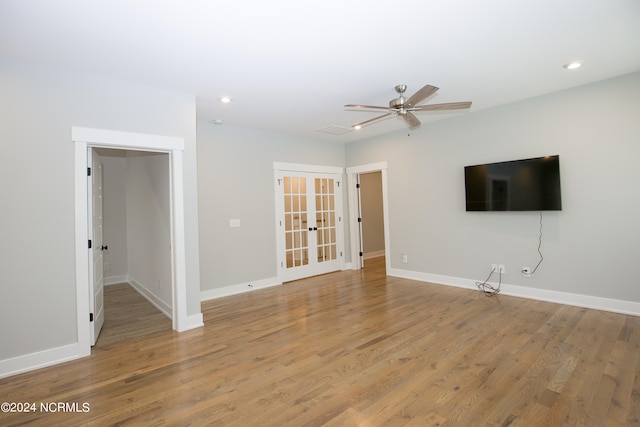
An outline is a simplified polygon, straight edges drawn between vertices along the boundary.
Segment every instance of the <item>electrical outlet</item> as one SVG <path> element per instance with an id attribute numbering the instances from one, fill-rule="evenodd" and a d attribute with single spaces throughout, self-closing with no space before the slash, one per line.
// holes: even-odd
<path id="1" fill-rule="evenodd" d="M 503 264 L 499 264 L 498 267 L 498 272 L 502 274 L 506 274 L 506 269 L 504 265 Z"/>
<path id="2" fill-rule="evenodd" d="M 407 254 L 402 254 L 402 262 L 404 263 L 408 263 L 408 258 Z"/>
<path id="3" fill-rule="evenodd" d="M 529 267 L 522 267 L 522 269 L 521 271 L 524 277 L 531 277 L 531 268 Z"/>
<path id="4" fill-rule="evenodd" d="M 491 269 L 492 271 L 497 273 L 498 271 L 498 265 L 496 264 L 491 264 Z"/>

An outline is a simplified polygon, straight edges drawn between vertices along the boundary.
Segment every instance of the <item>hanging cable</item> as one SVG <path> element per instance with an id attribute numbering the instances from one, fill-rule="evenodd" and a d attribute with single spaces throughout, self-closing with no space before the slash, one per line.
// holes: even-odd
<path id="1" fill-rule="evenodd" d="M 539 242 L 538 246 L 537 251 L 539 255 L 539 260 L 537 264 L 530 274 L 533 275 L 536 271 L 544 259 L 541 251 L 542 237 L 543 226 L 542 223 L 542 211 L 540 211 L 539 232 Z"/>
<path id="2" fill-rule="evenodd" d="M 495 288 L 487 282 L 491 278 L 496 269 L 492 269 L 488 277 L 482 282 L 475 282 L 479 289 L 481 291 L 488 297 L 494 296 L 500 292 L 501 282 L 501 278 L 502 274 L 503 273 L 499 272 L 499 282 L 497 288 Z"/>

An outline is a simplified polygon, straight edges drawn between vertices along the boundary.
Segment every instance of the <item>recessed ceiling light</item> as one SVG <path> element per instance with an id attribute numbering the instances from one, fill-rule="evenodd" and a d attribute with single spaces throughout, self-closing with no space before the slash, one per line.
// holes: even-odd
<path id="1" fill-rule="evenodd" d="M 571 62 L 564 65 L 563 66 L 565 69 L 572 70 L 579 68 L 582 65 L 581 62 L 575 61 L 573 62 Z"/>
<path id="2" fill-rule="evenodd" d="M 222 103 L 229 103 L 233 100 L 231 98 L 227 96 L 224 96 L 219 98 Z"/>
<path id="3" fill-rule="evenodd" d="M 359 125 L 356 125 L 352 127 L 356 130 L 359 130 L 363 127 Z"/>

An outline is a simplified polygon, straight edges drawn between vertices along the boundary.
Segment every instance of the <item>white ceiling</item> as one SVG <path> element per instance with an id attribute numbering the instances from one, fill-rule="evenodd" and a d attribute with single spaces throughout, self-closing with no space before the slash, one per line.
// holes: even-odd
<path id="1" fill-rule="evenodd" d="M 0 0 L 0 59 L 15 59 L 96 74 L 196 95 L 198 120 L 222 119 L 225 124 L 276 131 L 331 141 L 346 142 L 406 128 L 395 117 L 340 136 L 317 131 L 327 126 L 345 127 L 373 117 L 381 113 L 345 110 L 344 103 L 385 105 L 396 96 L 393 87 L 398 84 L 408 84 L 407 96 L 428 83 L 441 90 L 425 103 L 473 101 L 472 109 L 454 113 L 463 114 L 640 70 L 640 0 L 405 0 L 396 2 L 373 0 L 331 0 L 313 1 L 291 0 Z M 418 113 L 423 123 L 452 116 L 448 113 Z M 566 71 L 562 65 L 573 60 L 584 61 L 580 70 Z M 222 105 L 218 99 L 225 94 L 233 98 L 232 104 Z"/>

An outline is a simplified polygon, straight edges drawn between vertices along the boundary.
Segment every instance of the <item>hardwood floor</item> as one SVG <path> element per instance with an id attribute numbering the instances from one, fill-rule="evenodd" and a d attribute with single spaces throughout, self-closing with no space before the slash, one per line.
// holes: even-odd
<path id="1" fill-rule="evenodd" d="M 0 380 L 3 402 L 76 402 L 81 411 L 86 401 L 90 411 L 73 413 L 0 413 L 0 425 L 70 425 L 362 426 L 640 426 L 640 318 L 501 295 L 489 298 L 479 292 L 388 277 L 370 261 L 365 271 L 344 271 L 202 303 L 206 327 L 178 334 L 171 331 L 160 331 L 97 348 L 90 357 Z"/>
<path id="2" fill-rule="evenodd" d="M 169 331 L 173 328 L 171 320 L 133 288 L 128 283 L 105 286 L 104 290 L 105 312 L 105 323 L 96 343 L 96 349 L 101 347 L 132 338 L 141 337 L 157 331 Z"/>

